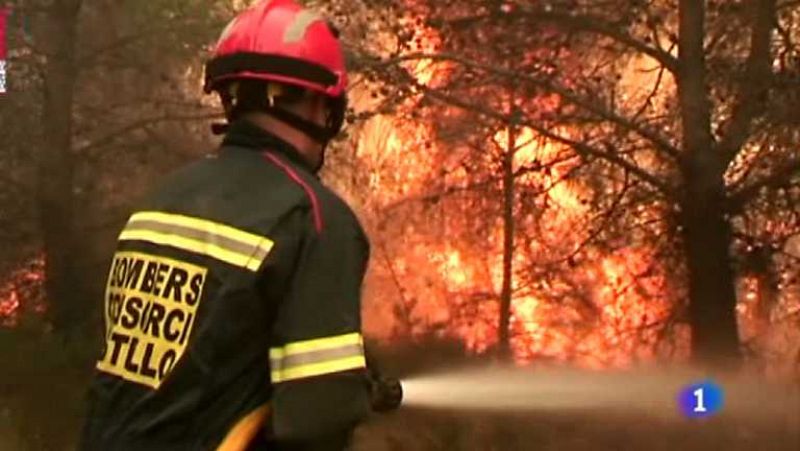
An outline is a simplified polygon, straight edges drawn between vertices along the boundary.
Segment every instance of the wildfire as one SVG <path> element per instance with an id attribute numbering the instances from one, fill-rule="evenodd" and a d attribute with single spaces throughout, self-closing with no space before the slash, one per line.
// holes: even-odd
<path id="1" fill-rule="evenodd" d="M 588 247 L 574 266 L 532 275 L 538 266 L 572 253 L 578 243 L 588 238 L 583 224 L 591 208 L 592 188 L 571 180 L 569 175 L 578 163 L 577 157 L 563 146 L 542 138 L 529 128 L 520 127 L 511 134 L 505 128 L 498 129 L 488 138 L 478 164 L 490 166 L 491 152 L 513 151 L 516 190 L 540 192 L 535 208 L 521 198 L 515 199 L 517 242 L 513 256 L 511 344 L 516 361 L 525 362 L 541 359 L 568 361 L 592 367 L 625 366 L 638 360 L 655 358 L 675 306 L 665 299 L 669 290 L 665 269 L 652 250 L 633 243 L 611 250 Z M 368 169 L 372 209 L 385 212 L 384 224 L 371 232 L 386 244 L 383 257 L 368 275 L 368 310 L 377 310 L 372 300 L 397 299 L 405 316 L 394 321 L 404 321 L 411 335 L 425 335 L 430 332 L 458 338 L 474 353 L 490 350 L 498 340 L 499 293 L 502 283 L 503 227 L 499 212 L 482 229 L 472 229 L 474 212 L 459 202 L 482 202 L 487 211 L 500 211 L 466 188 L 476 177 L 459 161 L 472 150 L 437 142 L 435 120 L 417 120 L 402 113 L 374 117 L 361 128 L 356 158 Z M 451 75 L 446 66 L 418 60 L 406 62 L 406 68 L 422 86 L 439 86 Z M 420 26 L 415 30 L 418 46 L 408 51 L 435 51 L 440 45 L 437 35 Z M 518 236 L 536 228 L 535 240 L 521 240 Z M 386 336 L 392 328 L 380 326 L 373 334 Z M 551 105 L 555 100 L 549 96 L 541 101 Z M 370 318 L 387 316 L 372 312 Z M 568 137 L 570 130 L 559 130 Z M 407 208 L 396 213 L 398 206 Z"/>
<path id="2" fill-rule="evenodd" d="M 0 327 L 12 327 L 17 325 L 23 312 L 27 310 L 40 314 L 45 311 L 45 306 L 43 289 L 44 279 L 44 256 L 40 255 L 29 260 L 6 276 L 0 287 Z"/>
<path id="3" fill-rule="evenodd" d="M 378 116 L 369 122 L 362 133 L 371 138 L 359 140 L 356 155 L 372 167 L 380 169 L 369 174 L 368 186 L 373 193 L 379 197 L 375 200 L 385 203 L 390 203 L 419 193 L 427 182 L 426 174 L 417 169 L 421 167 L 429 167 L 434 164 L 433 153 L 424 151 L 425 140 L 431 133 L 430 127 L 423 124 L 414 124 L 404 120 L 385 116 Z M 420 143 L 416 149 L 409 149 L 407 143 Z M 382 149 L 375 153 L 374 149 Z"/>
<path id="4" fill-rule="evenodd" d="M 420 85 L 431 86 L 437 85 L 441 82 L 446 81 L 448 77 L 449 64 L 442 62 L 436 62 L 429 59 L 420 59 L 407 62 L 405 66 Z M 415 27 L 411 25 L 418 22 L 420 18 L 412 17 L 407 17 L 400 21 L 404 26 L 413 30 L 413 34 L 411 38 L 409 47 L 413 51 L 426 54 L 431 54 L 436 52 L 440 48 L 441 44 L 439 36 L 431 29 L 424 27 Z"/>
<path id="5" fill-rule="evenodd" d="M 370 169 L 365 179 L 373 213 L 371 235 L 386 245 L 374 250 L 367 292 L 367 306 L 392 300 L 399 313 L 381 314 L 387 323 L 407 322 L 406 332 L 412 336 L 435 334 L 459 339 L 471 352 L 482 353 L 496 346 L 503 279 L 503 227 L 497 174 L 485 169 L 498 160 L 497 153 L 512 150 L 515 174 L 513 270 L 511 280 L 511 346 L 515 360 L 524 363 L 542 360 L 576 363 L 591 368 L 624 367 L 642 360 L 655 360 L 667 345 L 671 356 L 684 357 L 688 354 L 689 329 L 676 321 L 678 306 L 670 282 L 669 270 L 653 248 L 631 238 L 627 242 L 599 245 L 584 244 L 590 234 L 584 225 L 593 208 L 590 202 L 597 189 L 569 178 L 579 159 L 567 148 L 544 138 L 528 127 L 490 129 L 478 152 L 442 142 L 436 118 L 413 115 L 401 105 L 397 113 L 374 116 L 360 128 L 355 154 L 359 165 Z M 783 294 L 763 277 L 749 276 L 740 279 L 738 312 L 743 341 L 751 348 L 784 348 L 800 356 L 799 307 L 784 301 Z M 25 312 L 44 313 L 44 255 L 28 260 L 0 280 L 0 327 L 16 327 Z M 647 56 L 621 62 L 627 68 L 618 82 L 623 108 L 647 100 L 653 109 L 662 108 L 674 96 L 675 84 L 669 73 L 651 69 L 656 64 Z M 446 84 L 453 72 L 449 63 L 417 58 L 401 63 L 421 88 L 437 88 Z M 409 53 L 435 53 L 443 43 L 433 30 L 417 25 L 418 16 L 403 18 L 401 26 L 413 29 Z M 375 88 L 367 84 L 361 93 L 350 93 L 357 109 L 370 110 L 381 101 L 358 96 Z M 491 180 L 482 179 L 460 161 L 470 152 Z M 559 98 L 552 96 L 529 100 L 547 111 L 554 110 Z M 659 205 L 639 205 L 635 215 L 644 218 L 657 217 Z M 764 226 L 778 236 L 792 233 L 785 223 L 768 221 Z M 658 160 L 646 154 L 639 157 L 639 164 L 658 164 Z M 382 324 L 370 335 L 391 334 L 393 329 Z M 752 149 L 738 157 L 749 162 L 761 149 Z M 409 106 L 424 95 L 413 88 Z M 738 171 L 730 171 L 729 183 L 745 176 Z M 395 47 L 394 37 L 386 35 L 385 47 Z M 526 59 L 536 58 L 536 51 L 523 52 Z M 554 130 L 559 135 L 569 137 L 571 130 Z M 248 2 L 233 1 L 236 9 Z"/>
<path id="6" fill-rule="evenodd" d="M 543 280 L 536 288 L 524 287 L 523 269 L 530 266 L 532 255 L 540 255 L 544 261 L 551 256 L 553 243 L 573 243 L 582 238 L 577 226 L 588 211 L 586 186 L 561 180 L 576 162 L 562 158 L 565 149 L 537 138 L 530 129 L 521 129 L 517 137 L 515 167 L 519 168 L 535 160 L 550 167 L 550 171 L 534 171 L 518 179 L 520 186 L 541 186 L 551 201 L 545 211 L 540 240 L 531 244 L 531 253 L 516 252 L 514 256 L 515 276 L 513 281 L 512 324 L 513 332 L 512 349 L 517 360 L 523 362 L 544 358 L 560 361 L 570 361 L 593 367 L 628 365 L 637 360 L 656 357 L 662 327 L 673 311 L 673 305 L 665 301 L 666 277 L 651 250 L 631 246 L 605 253 L 596 250 L 584 263 L 568 272 L 570 280 Z M 413 218 L 408 218 L 407 229 L 393 240 L 398 242 L 390 263 L 407 291 L 415 294 L 415 302 L 411 313 L 418 333 L 433 328 L 462 340 L 468 349 L 480 353 L 489 349 L 497 342 L 498 295 L 502 280 L 502 226 L 499 222 L 485 235 L 487 244 L 481 250 L 455 239 L 456 235 L 442 235 L 413 227 Z M 431 188 L 431 174 L 436 171 L 437 151 L 418 151 L 418 142 L 430 139 L 431 125 L 423 123 L 395 122 L 383 117 L 366 126 L 359 142 L 359 155 L 375 170 L 371 175 L 373 194 L 386 205 L 408 198 L 418 198 Z M 587 318 L 576 305 L 589 302 L 597 317 Z M 505 133 L 499 130 L 493 140 L 499 148 L 506 148 Z M 569 293 L 567 286 L 571 283 L 589 287 L 582 293 Z M 385 300 L 388 288 L 373 295 Z M 458 227 L 443 217 L 444 228 Z"/>

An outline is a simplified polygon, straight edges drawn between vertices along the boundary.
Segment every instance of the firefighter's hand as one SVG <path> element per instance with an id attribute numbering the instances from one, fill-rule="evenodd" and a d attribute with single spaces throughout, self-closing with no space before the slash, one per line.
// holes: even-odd
<path id="1" fill-rule="evenodd" d="M 399 380 L 385 377 L 370 369 L 370 400 L 373 411 L 378 412 L 386 412 L 398 409 L 402 401 L 403 394 L 402 387 Z"/>

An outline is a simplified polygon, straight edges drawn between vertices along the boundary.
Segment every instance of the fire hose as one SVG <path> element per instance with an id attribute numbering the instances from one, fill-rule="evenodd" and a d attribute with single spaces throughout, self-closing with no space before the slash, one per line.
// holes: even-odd
<path id="1" fill-rule="evenodd" d="M 367 377 L 367 382 L 369 386 L 370 405 L 373 412 L 383 413 L 398 409 L 402 403 L 403 393 L 402 386 L 399 380 L 382 375 L 374 366 L 368 366 Z M 269 416 L 269 406 L 265 405 L 245 417 L 225 438 L 216 451 L 245 451 L 260 429 L 266 422 Z"/>

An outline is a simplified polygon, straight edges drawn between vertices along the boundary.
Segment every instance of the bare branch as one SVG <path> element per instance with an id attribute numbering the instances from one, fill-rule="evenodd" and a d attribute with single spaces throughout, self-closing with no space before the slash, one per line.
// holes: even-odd
<path id="1" fill-rule="evenodd" d="M 640 136 L 652 142 L 656 149 L 677 160 L 680 155 L 680 151 L 670 143 L 667 139 L 645 125 L 615 113 L 608 108 L 600 105 L 595 101 L 584 98 L 565 88 L 557 85 L 551 81 L 538 78 L 532 75 L 476 62 L 452 53 L 412 53 L 378 63 L 372 67 L 397 64 L 404 61 L 424 59 L 435 61 L 443 61 L 454 62 L 469 68 L 483 71 L 514 80 L 516 82 L 528 82 L 557 94 L 566 100 L 600 117 Z"/>
<path id="2" fill-rule="evenodd" d="M 656 81 L 653 85 L 653 87 L 648 95 L 645 99 L 638 111 L 633 115 L 631 122 L 638 120 L 652 103 L 654 99 L 661 87 L 663 81 L 663 77 L 665 69 L 662 65 L 658 70 Z M 677 149 L 673 149 L 672 156 L 677 158 Z"/>
<path id="3" fill-rule="evenodd" d="M 763 98 L 768 88 L 771 77 L 771 36 L 777 22 L 776 17 L 776 0 L 752 0 L 752 5 L 754 9 L 751 35 L 750 52 L 746 65 L 746 74 L 742 82 L 737 100 L 730 118 L 722 128 L 723 132 L 720 144 L 720 148 L 724 156 L 726 166 L 733 160 L 750 135 L 750 127 L 755 116 L 764 109 L 765 105 Z"/>
<path id="4" fill-rule="evenodd" d="M 94 49 L 90 52 L 77 58 L 77 64 L 79 68 L 85 69 L 91 69 L 97 59 L 106 54 L 116 51 L 143 39 L 151 38 L 154 31 L 154 29 L 146 29 L 134 34 L 122 37 L 110 43 L 106 43 L 101 47 Z"/>
<path id="5" fill-rule="evenodd" d="M 618 211 L 623 199 L 632 185 L 630 183 L 628 179 L 628 174 L 626 171 L 623 187 L 614 198 L 610 207 L 591 220 L 590 223 L 594 223 L 599 218 L 600 223 L 590 232 L 588 237 L 580 242 L 571 253 L 564 257 L 544 263 L 544 265 L 556 265 L 565 263 L 575 258 L 585 249 L 591 244 L 607 229 L 611 222 L 614 213 Z"/>
<path id="6" fill-rule="evenodd" d="M 107 145 L 119 138 L 123 136 L 138 130 L 143 129 L 149 126 L 166 122 L 191 122 L 207 120 L 222 117 L 222 113 L 208 113 L 196 115 L 176 115 L 174 116 L 168 115 L 152 118 L 143 119 L 132 123 L 120 128 L 82 146 L 75 148 L 73 152 L 80 153 L 87 152 Z"/>
<path id="7" fill-rule="evenodd" d="M 383 261 L 390 274 L 392 280 L 395 285 L 399 295 L 399 311 L 405 324 L 404 325 L 410 329 L 413 326 L 412 321 L 412 314 L 409 307 L 409 303 L 405 289 L 400 281 L 392 260 L 389 255 L 389 253 L 383 241 L 378 240 L 376 245 L 380 251 L 380 255 L 383 257 Z"/>
<path id="8" fill-rule="evenodd" d="M 419 196 L 407 197 L 392 203 L 381 209 L 385 212 L 390 212 L 403 206 L 411 203 L 432 202 L 444 197 L 446 197 L 458 193 L 471 191 L 483 188 L 497 181 L 491 178 L 461 186 L 451 186 L 440 191 Z"/>
<path id="9" fill-rule="evenodd" d="M 596 157 L 628 170 L 634 175 L 650 185 L 666 197 L 675 197 L 675 191 L 664 181 L 640 167 L 611 152 L 605 152 L 585 143 L 576 141 L 551 131 L 540 125 L 528 120 L 517 120 L 518 118 L 499 113 L 483 105 L 474 104 L 420 84 L 419 88 L 432 98 L 436 99 L 453 106 L 477 113 L 483 116 L 506 123 L 516 121 L 517 125 L 528 127 L 535 131 L 542 136 L 570 147 L 580 155 Z"/>
<path id="10" fill-rule="evenodd" d="M 566 29 L 581 32 L 586 32 L 596 34 L 610 38 L 632 49 L 651 57 L 667 68 L 670 72 L 677 73 L 678 65 L 677 59 L 669 53 L 656 47 L 650 46 L 627 33 L 618 26 L 610 23 L 601 17 L 584 14 L 579 15 L 568 11 L 559 11 L 532 5 L 515 2 L 513 13 L 515 17 L 527 16 L 532 19 L 551 23 L 562 26 Z M 463 18 L 448 22 L 450 23 L 487 20 L 495 16 L 489 15 L 477 15 L 467 18 Z"/>
<path id="11" fill-rule="evenodd" d="M 746 186 L 733 193 L 730 198 L 730 207 L 731 211 L 736 212 L 740 211 L 742 207 L 764 188 L 778 188 L 786 186 L 790 183 L 793 177 L 797 176 L 800 171 L 800 158 L 796 158 L 762 179 Z"/>
<path id="12" fill-rule="evenodd" d="M 590 156 L 604 160 L 629 171 L 638 178 L 647 183 L 666 197 L 674 198 L 675 194 L 674 189 L 661 179 L 639 166 L 624 159 L 616 153 L 602 151 L 585 143 L 573 140 L 553 132 L 537 124 L 530 122 L 522 123 L 543 136 L 566 145 L 572 148 L 580 155 L 585 157 Z"/>

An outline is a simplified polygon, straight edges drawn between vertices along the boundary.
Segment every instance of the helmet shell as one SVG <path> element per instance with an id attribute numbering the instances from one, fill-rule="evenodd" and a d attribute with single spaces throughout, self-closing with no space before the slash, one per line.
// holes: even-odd
<path id="1" fill-rule="evenodd" d="M 338 97 L 344 94 L 348 82 L 343 51 L 336 32 L 321 16 L 291 0 L 260 0 L 233 19 L 223 31 L 206 66 L 205 90 L 209 92 L 218 88 L 223 82 L 238 79 L 255 79 L 278 82 L 315 91 L 331 97 Z"/>

